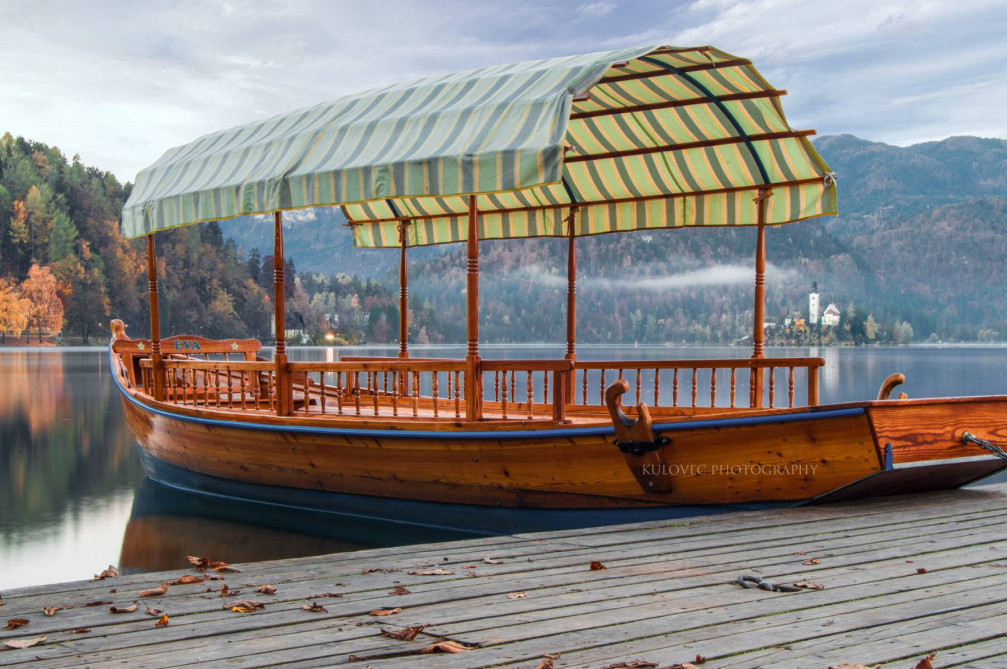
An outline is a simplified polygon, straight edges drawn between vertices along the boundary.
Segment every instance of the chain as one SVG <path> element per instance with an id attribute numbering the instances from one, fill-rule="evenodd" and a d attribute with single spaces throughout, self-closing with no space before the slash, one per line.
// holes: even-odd
<path id="1" fill-rule="evenodd" d="M 970 443 L 976 445 L 985 450 L 1002 459 L 1007 460 L 1007 453 L 1000 447 L 987 441 L 978 438 L 966 431 L 963 433 L 961 438 L 964 443 Z"/>
<path id="2" fill-rule="evenodd" d="M 750 574 L 743 574 L 736 579 L 735 583 L 749 589 L 757 588 L 769 591 L 780 592 L 801 592 L 802 588 L 791 585 L 773 584 L 765 580 L 761 576 Z"/>

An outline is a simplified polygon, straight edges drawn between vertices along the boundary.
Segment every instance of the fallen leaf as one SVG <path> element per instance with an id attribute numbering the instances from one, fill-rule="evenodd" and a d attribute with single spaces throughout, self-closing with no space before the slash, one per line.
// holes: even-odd
<path id="1" fill-rule="evenodd" d="M 45 641 L 47 637 L 43 636 L 32 639 L 8 639 L 3 641 L 4 645 L 10 648 L 17 649 L 23 649 L 31 647 Z"/>
<path id="2" fill-rule="evenodd" d="M 934 669 L 931 661 L 936 657 L 936 653 L 932 653 L 924 658 L 916 665 L 914 669 Z"/>
<path id="3" fill-rule="evenodd" d="M 97 600 L 83 604 L 84 607 L 92 607 L 108 605 L 112 604 L 114 602 L 101 600 Z"/>
<path id="4" fill-rule="evenodd" d="M 694 664 L 699 665 L 705 664 L 707 660 L 703 655 L 697 654 L 695 660 L 694 659 Z"/>
<path id="5" fill-rule="evenodd" d="M 487 564 L 495 565 L 499 564 L 503 564 L 503 561 L 491 559 L 491 558 L 487 556 L 488 557 L 484 557 L 482 561 Z"/>
<path id="6" fill-rule="evenodd" d="M 109 565 L 107 569 L 103 570 L 100 574 L 95 574 L 94 579 L 97 580 L 103 580 L 107 578 L 112 578 L 116 577 L 120 575 L 120 573 L 113 565 Z"/>
<path id="7" fill-rule="evenodd" d="M 191 565 L 192 565 L 199 571 L 206 571 L 209 567 L 210 562 L 208 557 L 187 556 L 187 559 Z"/>
<path id="8" fill-rule="evenodd" d="M 139 608 L 137 604 L 133 604 L 133 605 L 125 607 L 118 607 L 114 605 L 110 607 L 110 612 L 115 614 L 124 613 L 130 613 L 135 611 Z"/>
<path id="9" fill-rule="evenodd" d="M 656 663 L 638 659 L 631 661 L 609 665 L 607 665 L 602 669 L 650 669 L 658 666 Z M 682 669 L 688 669 L 689 663 L 684 663 L 679 667 Z"/>
<path id="10" fill-rule="evenodd" d="M 592 561 L 590 564 L 590 570 L 593 571 L 604 570 L 608 568 L 605 565 L 599 561 Z"/>
<path id="11" fill-rule="evenodd" d="M 472 564 L 468 564 L 470 565 L 465 565 L 461 568 L 466 569 L 474 569 L 478 568 L 478 565 Z"/>
<path id="12" fill-rule="evenodd" d="M 418 625 L 420 626 L 408 627 L 401 630 L 380 629 L 382 635 L 399 640 L 408 641 L 413 641 L 416 637 L 428 625 Z"/>
<path id="13" fill-rule="evenodd" d="M 166 582 L 170 586 L 176 585 L 194 584 L 203 582 L 205 579 L 191 574 L 187 574 L 180 577 L 180 578 Z"/>
<path id="14" fill-rule="evenodd" d="M 327 592 L 329 593 L 324 593 L 314 594 L 305 598 L 309 600 L 320 598 L 340 598 L 344 596 L 343 593 Z"/>
<path id="15" fill-rule="evenodd" d="M 393 595 L 404 595 L 411 594 L 411 591 L 402 585 L 398 585 L 392 590 L 387 593 Z"/>
<path id="16" fill-rule="evenodd" d="M 917 574 L 923 574 L 927 573 L 927 569 L 925 568 L 917 568 L 916 571 Z"/>
<path id="17" fill-rule="evenodd" d="M 65 630 L 61 633 L 66 634 L 74 634 L 87 633 L 91 631 L 89 628 L 74 628 L 76 629 Z"/>
<path id="18" fill-rule="evenodd" d="M 845 664 L 831 666 L 827 669 L 880 669 L 881 664 L 871 665 L 869 666 L 858 663 L 852 665 L 843 663 Z"/>
<path id="19" fill-rule="evenodd" d="M 796 587 L 804 589 L 813 590 L 820 590 L 824 589 L 824 586 L 820 584 L 814 582 L 801 580 L 792 584 Z"/>
<path id="20" fill-rule="evenodd" d="M 823 623 L 822 626 L 830 626 L 835 623 L 833 619 L 830 619 Z"/>
<path id="21" fill-rule="evenodd" d="M 109 590 L 110 595 L 111 594 L 113 594 L 117 593 L 117 589 L 115 588 L 113 588 Z"/>
<path id="22" fill-rule="evenodd" d="M 407 572 L 411 575 L 420 575 L 424 576 L 429 575 L 451 575 L 454 573 L 452 571 L 440 568 L 436 569 L 430 570 L 423 570 Z"/>
<path id="23" fill-rule="evenodd" d="M 817 565 L 821 563 L 820 559 L 811 558 L 806 560 L 801 564 L 804 565 Z"/>
<path id="24" fill-rule="evenodd" d="M 527 592 L 513 592 L 508 594 L 508 598 L 513 599 L 522 599 L 527 597 Z"/>
<path id="25" fill-rule="evenodd" d="M 156 617 L 163 613 L 163 610 L 157 608 L 145 607 L 144 613 L 148 615 Z"/>
<path id="26" fill-rule="evenodd" d="M 225 598 L 237 593 L 231 593 L 227 584 L 225 582 L 222 586 L 219 592 L 220 597 Z"/>
<path id="27" fill-rule="evenodd" d="M 43 612 L 45 616 L 50 617 L 54 616 L 57 611 L 63 610 L 63 607 L 57 606 L 51 607 L 44 607 Z"/>
<path id="28" fill-rule="evenodd" d="M 371 569 L 366 569 L 361 572 L 362 575 L 365 575 L 373 573 L 391 573 L 400 571 L 399 569 L 385 568 L 369 568 Z"/>
<path id="29" fill-rule="evenodd" d="M 537 665 L 535 669 L 554 669 L 554 659 L 550 657 L 546 657 Z"/>
<path id="30" fill-rule="evenodd" d="M 165 627 L 169 625 L 169 619 L 168 615 L 164 612 L 155 624 L 155 627 Z"/>
<path id="31" fill-rule="evenodd" d="M 374 616 L 385 616 L 397 614 L 401 612 L 401 607 L 399 607 L 392 609 L 378 610 L 374 610 L 369 613 L 369 615 Z"/>
<path id="32" fill-rule="evenodd" d="M 168 587 L 167 584 L 163 584 L 155 588 L 152 588 L 140 591 L 138 594 L 139 597 L 147 597 L 164 595 L 167 591 Z"/>
<path id="33" fill-rule="evenodd" d="M 276 588 L 271 585 L 262 585 L 257 588 L 257 592 L 272 595 L 276 593 Z"/>
<path id="34" fill-rule="evenodd" d="M 28 625 L 30 621 L 28 619 L 20 618 L 16 618 L 12 619 L 8 619 L 6 625 L 6 629 L 11 630 L 19 628 Z"/>
<path id="35" fill-rule="evenodd" d="M 249 613 L 261 608 L 265 608 L 265 605 L 259 602 L 248 600 L 244 600 L 233 603 L 230 607 L 231 612 L 245 613 Z"/>
<path id="36" fill-rule="evenodd" d="M 798 551 L 794 554 L 799 556 L 802 555 L 806 555 L 806 551 Z"/>
<path id="37" fill-rule="evenodd" d="M 459 642 L 453 641 L 440 641 L 424 648 L 419 651 L 422 654 L 427 654 L 439 652 L 454 653 L 466 652 L 479 646 L 468 646 Z"/>
<path id="38" fill-rule="evenodd" d="M 301 609 L 306 611 L 328 613 L 327 609 L 316 602 L 312 602 L 311 604 L 302 605 Z"/>

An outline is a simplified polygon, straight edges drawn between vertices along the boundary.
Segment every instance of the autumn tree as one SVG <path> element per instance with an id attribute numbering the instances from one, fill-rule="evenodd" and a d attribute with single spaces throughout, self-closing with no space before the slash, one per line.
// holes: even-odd
<path id="1" fill-rule="evenodd" d="M 64 307 L 58 296 L 56 278 L 48 267 L 33 264 L 29 270 L 28 276 L 21 286 L 21 294 L 30 302 L 29 319 L 29 331 L 34 328 L 40 342 L 43 331 L 55 334 L 63 329 Z"/>
<path id="2" fill-rule="evenodd" d="M 8 331 L 16 338 L 28 327 L 31 304 L 29 300 L 21 296 L 17 284 L 12 280 L 0 278 L 0 343 L 5 343 Z"/>

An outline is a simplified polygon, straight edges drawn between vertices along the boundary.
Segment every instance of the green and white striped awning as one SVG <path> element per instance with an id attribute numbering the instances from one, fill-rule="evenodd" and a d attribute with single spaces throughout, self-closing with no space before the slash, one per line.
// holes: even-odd
<path id="1" fill-rule="evenodd" d="M 645 47 L 485 68 L 389 86 L 207 136 L 171 150 L 139 175 L 123 213 L 123 232 L 128 238 L 203 221 L 317 206 L 340 205 L 352 227 L 357 247 L 399 246 L 399 222 L 407 220 L 407 244 L 414 246 L 462 241 L 467 238 L 468 195 L 476 194 L 480 239 L 555 236 L 579 235 L 657 228 L 756 224 L 755 196 L 760 188 L 771 187 L 766 224 L 780 224 L 836 212 L 835 180 L 807 138 L 814 132 L 790 129 L 778 99 L 784 92 L 773 89 L 749 62 L 713 48 Z"/>

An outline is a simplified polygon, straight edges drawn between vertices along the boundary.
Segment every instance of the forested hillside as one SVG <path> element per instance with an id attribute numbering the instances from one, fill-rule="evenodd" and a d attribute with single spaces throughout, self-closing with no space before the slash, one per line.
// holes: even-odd
<path id="1" fill-rule="evenodd" d="M 1007 141 L 964 137 L 901 148 L 847 136 L 823 137 L 815 143 L 838 177 L 841 215 L 768 230 L 767 317 L 770 343 L 956 341 L 997 341 L 1007 338 L 1007 269 Z M 50 341 L 60 332 L 76 341 L 106 336 L 108 318 L 123 318 L 136 336 L 148 333 L 144 243 L 121 239 L 118 215 L 131 187 L 110 174 L 68 159 L 58 148 L 6 134 L 0 140 L 0 332 L 3 339 L 25 333 Z M 578 339 L 584 342 L 733 343 L 751 332 L 754 229 L 686 229 L 601 236 L 579 240 Z M 271 338 L 272 225 L 263 218 L 243 218 L 157 234 L 163 332 Z M 288 328 L 303 330 L 310 341 L 392 342 L 398 335 L 396 250 L 352 250 L 349 232 L 337 207 L 289 213 L 286 217 Z M 491 342 L 564 340 L 566 241 L 534 239 L 481 244 L 481 338 Z M 410 250 L 410 331 L 414 342 L 460 342 L 464 340 L 465 263 L 462 245 Z M 842 313 L 840 327 L 801 331 L 784 327 L 787 319 L 807 318 L 807 296 L 813 281 L 818 283 L 823 307 L 834 302 Z"/>

